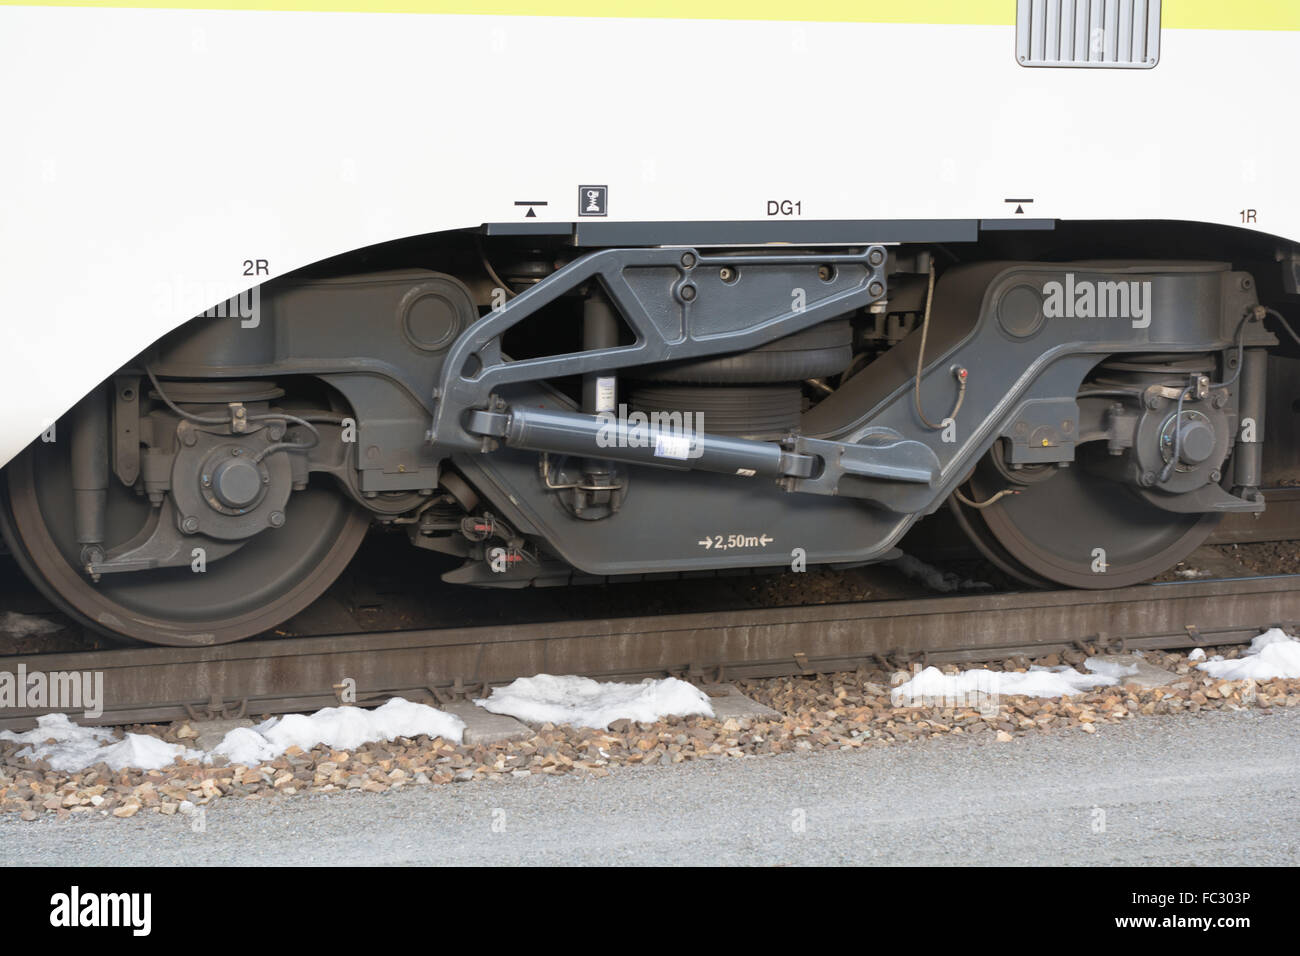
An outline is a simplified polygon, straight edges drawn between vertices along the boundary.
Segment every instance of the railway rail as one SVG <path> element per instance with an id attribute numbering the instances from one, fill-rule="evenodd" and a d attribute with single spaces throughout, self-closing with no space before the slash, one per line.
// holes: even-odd
<path id="1" fill-rule="evenodd" d="M 848 670 L 864 666 L 906 667 L 913 663 L 969 662 L 1048 653 L 1089 645 L 1107 649 L 1136 650 L 1241 643 L 1270 626 L 1290 627 L 1300 621 L 1300 574 L 1152 584 L 1107 591 L 1072 590 L 943 597 L 548 623 L 355 633 L 252 641 L 206 648 L 136 648 L 0 657 L 0 673 L 103 672 L 103 713 L 95 718 L 77 716 L 79 722 L 111 725 L 282 713 L 338 704 L 343 688 L 355 688 L 357 704 L 377 704 L 396 695 L 434 703 L 484 690 L 486 686 L 544 672 L 622 679 L 670 674 L 706 684 L 725 680 Z M 25 729 L 50 708 L 8 708 L 0 717 L 1 729 Z"/>

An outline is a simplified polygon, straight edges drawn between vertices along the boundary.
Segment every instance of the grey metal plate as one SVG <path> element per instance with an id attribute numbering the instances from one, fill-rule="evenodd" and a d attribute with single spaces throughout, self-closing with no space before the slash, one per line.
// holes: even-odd
<path id="1" fill-rule="evenodd" d="M 1161 18 L 1161 0 L 1017 0 L 1016 55 L 1020 65 L 1028 67 L 1065 67 L 1143 69 L 1153 68 L 1159 61 Z"/>
<path id="2" fill-rule="evenodd" d="M 977 221 L 954 219 L 908 220 L 794 220 L 745 221 L 581 222 L 576 224 L 576 243 L 583 247 L 685 245 L 698 247 L 745 245 L 770 243 L 815 245 L 853 245 L 900 242 L 973 242 L 978 238 Z"/>

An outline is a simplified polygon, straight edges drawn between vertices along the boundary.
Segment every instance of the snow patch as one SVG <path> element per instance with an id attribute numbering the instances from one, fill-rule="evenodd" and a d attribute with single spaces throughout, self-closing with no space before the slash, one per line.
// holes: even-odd
<path id="1" fill-rule="evenodd" d="M 1300 678 L 1300 641 L 1278 628 L 1271 628 L 1253 639 L 1250 647 L 1239 658 L 1230 660 L 1214 659 L 1196 664 L 1198 668 L 1215 678 L 1233 680 L 1266 680 L 1278 678 Z"/>
<path id="2" fill-rule="evenodd" d="M 1202 648 L 1198 647 L 1191 651 L 1188 656 L 1188 661 L 1201 661 L 1206 659 L 1206 651 Z"/>
<path id="3" fill-rule="evenodd" d="M 982 695 L 986 697 L 1003 696 L 1059 697 L 1117 683 L 1117 678 L 1102 674 L 1084 674 L 1065 665 L 1050 668 L 1033 666 L 1026 672 L 1008 672 L 974 669 L 950 675 L 933 666 L 926 668 L 910 680 L 893 689 L 890 700 L 897 706 L 902 702 L 928 698 L 963 701 Z"/>
<path id="4" fill-rule="evenodd" d="M 991 589 L 992 585 L 986 582 L 962 578 L 954 572 L 941 570 L 911 555 L 904 555 L 888 563 L 910 579 L 919 581 L 934 590 L 946 593 L 961 590 L 980 590 Z"/>
<path id="5" fill-rule="evenodd" d="M 25 615 L 10 611 L 0 613 L 0 631 L 19 638 L 51 633 L 60 631 L 64 628 L 58 624 L 37 616 Z"/>
<path id="6" fill-rule="evenodd" d="M 465 724 L 460 718 L 428 706 L 396 697 L 374 710 L 352 707 L 325 708 L 311 715 L 293 714 L 271 718 L 252 728 L 234 728 L 207 756 L 224 755 L 233 763 L 254 764 L 273 759 L 293 745 L 305 750 L 322 744 L 335 749 L 352 750 L 367 742 L 425 735 L 458 743 L 462 740 Z"/>
<path id="7" fill-rule="evenodd" d="M 256 765 L 279 756 L 292 745 L 308 750 L 319 744 L 349 750 L 368 742 L 425 735 L 461 743 L 465 724 L 459 717 L 399 697 L 373 710 L 351 707 L 325 708 L 311 715 L 295 714 L 271 718 L 252 728 L 239 727 L 231 731 L 210 751 L 193 750 L 150 735 L 128 733 L 121 739 L 110 729 L 78 726 L 62 713 L 39 717 L 36 729 L 22 733 L 0 731 L 0 739 L 30 744 L 16 753 L 17 757 L 48 761 L 53 770 L 74 772 L 102 762 L 115 771 L 127 768 L 159 770 L 180 759 L 210 762 L 214 756 L 224 756 L 233 764 Z"/>
<path id="8" fill-rule="evenodd" d="M 221 755 L 226 756 L 231 764 L 242 764 L 248 766 L 254 766 L 278 756 L 278 752 L 256 728 L 239 727 L 229 731 L 207 756 Z M 268 720 L 258 727 L 264 727 Z"/>
<path id="9" fill-rule="evenodd" d="M 1140 668 L 1135 664 L 1127 665 L 1114 661 L 1091 657 L 1085 660 L 1084 665 L 1089 671 L 1107 677 L 1114 678 L 1118 681 L 1125 677 L 1136 674 Z"/>
<path id="10" fill-rule="evenodd" d="M 8 731 L 0 732 L 0 738 L 31 745 L 18 751 L 15 756 L 35 760 L 46 760 L 53 770 L 75 772 L 101 762 L 114 771 L 130 768 L 149 770 L 162 769 L 179 759 L 193 759 L 201 755 L 200 751 L 189 750 L 181 745 L 168 743 L 154 736 L 129 733 L 119 741 L 112 730 L 75 725 L 65 714 L 50 714 L 37 718 L 37 728 L 20 734 Z"/>
<path id="11" fill-rule="evenodd" d="M 475 700 L 476 704 L 493 713 L 507 715 L 528 723 L 546 723 L 603 728 L 620 718 L 649 724 L 667 716 L 713 716 L 713 708 L 704 692 L 690 684 L 674 678 L 628 683 L 600 682 L 584 677 L 540 674 L 531 678 L 521 678 L 504 687 L 495 688 L 487 698 Z"/>

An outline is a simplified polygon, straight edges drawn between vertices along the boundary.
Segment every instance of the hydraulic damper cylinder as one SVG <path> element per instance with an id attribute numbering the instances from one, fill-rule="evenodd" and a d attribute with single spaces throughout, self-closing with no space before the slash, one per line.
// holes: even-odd
<path id="1" fill-rule="evenodd" d="M 73 494 L 73 515 L 76 540 L 82 546 L 81 559 L 88 564 L 102 559 L 109 478 L 109 460 L 108 407 L 103 388 L 98 388 L 75 407 L 71 417 L 71 474 Z"/>
<path id="2" fill-rule="evenodd" d="M 1248 348 L 1244 350 L 1243 366 L 1241 372 L 1240 413 L 1237 443 L 1234 460 L 1234 485 L 1238 496 L 1252 501 L 1257 496 L 1262 479 L 1262 462 L 1266 398 L 1267 350 L 1262 348 Z"/>

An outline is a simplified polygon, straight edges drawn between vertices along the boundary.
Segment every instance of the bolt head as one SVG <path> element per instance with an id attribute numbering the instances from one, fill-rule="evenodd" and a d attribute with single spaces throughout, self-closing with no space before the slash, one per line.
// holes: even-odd
<path id="1" fill-rule="evenodd" d="M 186 533 L 195 533 L 199 527 L 199 522 L 197 518 L 193 516 L 186 516 L 182 522 L 182 530 Z"/>
<path id="2" fill-rule="evenodd" d="M 273 527 L 278 528 L 282 526 L 285 522 L 285 517 L 283 513 L 279 511 L 272 511 L 268 517 L 269 524 Z"/>

